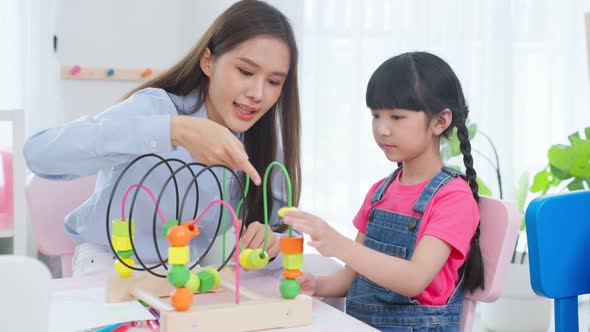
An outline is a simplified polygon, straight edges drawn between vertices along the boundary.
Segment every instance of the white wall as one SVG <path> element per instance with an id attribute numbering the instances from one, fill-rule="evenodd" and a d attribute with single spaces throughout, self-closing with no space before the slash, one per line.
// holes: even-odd
<path id="1" fill-rule="evenodd" d="M 114 0 L 92 1 L 63 0 L 58 1 L 56 27 L 58 38 L 58 49 L 57 56 L 59 64 L 64 65 L 97 66 L 106 67 L 166 69 L 181 58 L 196 42 L 218 15 L 236 1 L 176 0 L 171 1 L 139 0 L 118 1 Z M 137 82 L 117 82 L 70 80 L 59 80 L 63 104 L 64 120 L 69 121 L 84 115 L 97 113 L 116 103 L 119 98 L 140 83 Z M 298 25 L 301 20 L 302 6 L 296 2 L 275 0 L 270 2 L 278 7 Z"/>

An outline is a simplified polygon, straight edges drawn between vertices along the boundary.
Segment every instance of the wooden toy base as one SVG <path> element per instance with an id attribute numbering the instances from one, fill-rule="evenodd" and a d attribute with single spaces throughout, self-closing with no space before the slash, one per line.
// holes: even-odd
<path id="1" fill-rule="evenodd" d="M 240 285 L 240 304 L 235 304 L 235 301 L 226 301 L 220 304 L 218 300 L 207 302 L 207 297 L 223 298 L 223 294 L 228 295 L 227 291 L 235 292 L 234 285 L 235 276 L 233 268 L 226 268 L 220 272 L 222 281 L 215 291 L 204 294 L 195 294 L 195 304 L 185 312 L 178 312 L 168 303 L 159 297 L 168 296 L 174 288 L 163 278 L 158 278 L 146 273 L 128 278 L 112 277 L 107 281 L 106 292 L 106 302 L 110 303 L 135 300 L 140 299 L 160 310 L 160 332 L 226 331 L 249 331 L 310 325 L 312 321 L 312 298 L 305 295 L 298 295 L 295 299 L 289 300 L 281 298 L 277 288 L 276 298 L 265 297 Z"/>

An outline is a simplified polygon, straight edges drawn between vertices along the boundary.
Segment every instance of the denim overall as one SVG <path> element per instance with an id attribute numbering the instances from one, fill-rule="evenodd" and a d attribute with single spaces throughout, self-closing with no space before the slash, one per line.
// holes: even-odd
<path id="1" fill-rule="evenodd" d="M 415 300 L 384 288 L 360 274 L 356 278 L 348 292 L 346 302 L 346 312 L 352 316 L 382 331 L 421 331 L 436 332 L 458 331 L 462 307 L 463 295 L 462 287 L 463 276 L 446 304 L 441 306 L 422 306 Z M 414 251 L 421 217 L 405 215 L 381 209 L 375 207 L 382 199 L 388 187 L 397 176 L 401 168 L 397 168 L 376 191 L 372 197 L 371 202 L 372 208 L 370 212 L 365 235 L 364 245 L 374 250 L 407 260 L 411 259 Z M 458 171 L 444 166 L 441 171 L 431 179 L 419 196 L 413 207 L 415 214 L 421 216 L 432 198 L 441 187 L 456 177 L 462 175 Z"/>

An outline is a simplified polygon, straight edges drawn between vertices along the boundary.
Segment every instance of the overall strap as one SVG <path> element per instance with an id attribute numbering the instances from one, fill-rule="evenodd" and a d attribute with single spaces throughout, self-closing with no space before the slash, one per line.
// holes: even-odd
<path id="1" fill-rule="evenodd" d="M 464 175 L 459 171 L 449 167 L 443 166 L 440 172 L 431 179 L 422 192 L 413 207 L 413 210 L 418 213 L 423 214 L 427 206 L 432 198 L 441 187 L 455 178 L 460 176 L 460 177 L 464 178 Z"/>

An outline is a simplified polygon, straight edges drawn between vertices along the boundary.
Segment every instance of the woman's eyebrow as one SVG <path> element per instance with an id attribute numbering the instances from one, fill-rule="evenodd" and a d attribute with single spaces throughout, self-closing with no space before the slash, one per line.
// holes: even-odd
<path id="1" fill-rule="evenodd" d="M 258 69 L 259 69 L 262 67 L 259 65 L 255 62 L 247 58 L 243 57 L 240 57 L 237 59 L 248 64 Z M 279 76 L 283 77 L 287 77 L 287 73 L 276 71 L 275 71 L 270 74 Z"/>

